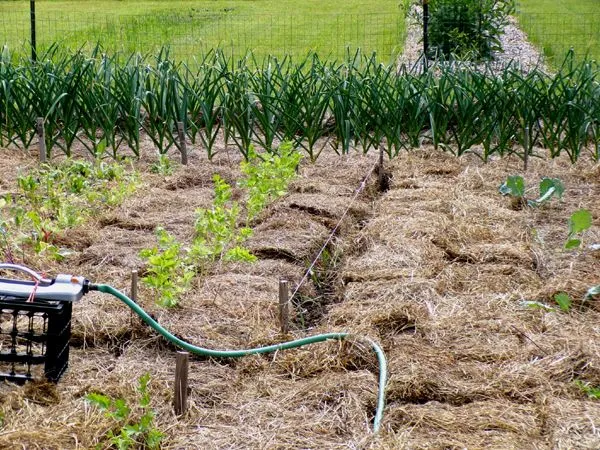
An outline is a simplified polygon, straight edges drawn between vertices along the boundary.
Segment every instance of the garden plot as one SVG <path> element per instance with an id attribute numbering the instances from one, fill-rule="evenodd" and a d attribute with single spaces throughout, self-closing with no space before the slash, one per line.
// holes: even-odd
<path id="1" fill-rule="evenodd" d="M 568 160 L 533 161 L 525 179 L 532 187 L 542 176 L 559 177 L 566 187 L 564 197 L 538 208 L 512 209 L 511 201 L 497 193 L 506 176 L 522 172 L 519 159 L 497 159 L 486 165 L 471 156 L 458 159 L 429 148 L 403 154 L 385 166 L 392 177 L 389 191 L 377 193 L 375 174 L 344 219 L 338 235 L 294 300 L 293 336 L 300 337 L 329 331 L 345 331 L 370 336 L 382 344 L 390 361 L 387 406 L 381 433 L 376 437 L 371 432 L 377 388 L 377 363 L 370 349 L 357 342 L 331 342 L 269 355 L 230 360 L 191 358 L 189 411 L 176 419 L 171 406 L 176 351 L 111 297 L 90 293 L 75 307 L 70 367 L 57 386 L 38 383 L 17 387 L 6 384 L 0 387 L 0 407 L 3 417 L 0 448 L 76 448 L 107 447 L 106 432 L 120 427 L 84 399 L 91 391 L 125 399 L 139 417 L 137 381 L 145 372 L 151 375 L 149 390 L 157 428 L 164 433 L 162 448 L 594 448 L 600 446 L 600 404 L 581 391 L 575 380 L 600 386 L 599 311 L 596 302 L 579 303 L 588 288 L 599 283 L 597 252 L 563 250 L 570 214 L 581 206 L 600 214 L 599 167 L 583 160 L 573 167 Z M 151 290 L 141 288 L 140 304 L 177 336 L 208 348 L 243 348 L 282 341 L 277 320 L 277 290 L 280 277 L 297 283 L 350 202 L 362 180 L 376 162 L 375 156 L 323 154 L 314 165 L 304 161 L 286 196 L 267 207 L 253 222 L 254 234 L 246 244 L 259 258 L 255 263 L 218 263 L 195 281 L 174 310 L 155 306 Z M 177 166 L 173 175 L 152 175 L 149 161 L 140 161 L 141 187 L 119 206 L 102 212 L 66 234 L 76 253 L 48 268 L 49 273 L 70 272 L 128 291 L 131 269 L 145 270 L 138 251 L 155 243 L 154 227 L 162 225 L 184 243 L 192 237 L 193 209 L 211 204 L 213 172 L 232 182 L 239 177 L 239 154 L 222 151 L 212 163 L 194 154 L 187 169 Z M 557 292 L 567 292 L 575 301 L 570 312 L 560 311 L 553 298 Z M 30 162 L 4 154 L 0 161 L 7 174 Z M 585 237 L 585 244 L 600 242 L 597 222 Z M 3 177 L 2 189 L 13 190 L 14 178 Z M 524 300 L 547 305 L 551 310 L 524 306 Z M 235 187 L 233 197 L 244 194 Z"/>

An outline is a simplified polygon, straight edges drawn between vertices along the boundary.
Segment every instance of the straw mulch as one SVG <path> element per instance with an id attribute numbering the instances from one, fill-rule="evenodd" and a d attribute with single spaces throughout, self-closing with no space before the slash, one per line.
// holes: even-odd
<path id="1" fill-rule="evenodd" d="M 404 154 L 385 166 L 392 177 L 389 191 L 377 194 L 375 175 L 345 217 L 325 260 L 321 260 L 293 303 L 293 338 L 336 330 L 369 336 L 381 343 L 389 359 L 388 403 L 381 433 L 375 437 L 371 431 L 377 388 L 377 363 L 371 350 L 358 340 L 324 343 L 279 353 L 233 360 L 191 357 L 189 411 L 177 418 L 172 409 L 175 350 L 113 298 L 95 293 L 87 295 L 74 309 L 70 368 L 57 385 L 36 382 L 23 387 L 5 384 L 0 387 L 0 449 L 66 449 L 109 448 L 106 433 L 120 428 L 84 400 L 90 391 L 126 399 L 139 418 L 137 379 L 146 372 L 151 373 L 150 389 L 156 424 L 165 434 L 163 449 L 224 448 L 360 448 L 389 449 L 496 448 L 501 449 L 600 448 L 600 402 L 588 398 L 573 382 L 577 379 L 600 387 L 600 308 L 596 302 L 580 303 L 587 288 L 600 283 L 597 252 L 564 252 L 568 216 L 581 206 L 590 209 L 596 219 L 584 242 L 599 242 L 600 167 L 584 161 L 573 167 L 566 161 L 535 160 L 524 178 L 531 187 L 543 176 L 561 177 L 566 186 L 564 199 L 536 209 L 515 210 L 496 190 L 507 175 L 522 172 L 518 160 L 499 160 L 485 165 L 473 157 L 457 159 L 427 148 Z M 314 166 L 303 161 L 299 178 L 292 183 L 289 195 L 269 206 L 253 224 L 254 234 L 247 244 L 260 259 L 256 264 L 217 264 L 196 280 L 178 308 L 168 311 L 155 305 L 152 292 L 142 286 L 139 301 L 165 328 L 197 345 L 219 349 L 237 349 L 283 341 L 277 320 L 278 280 L 285 277 L 295 288 L 377 157 L 322 155 Z M 187 168 L 177 167 L 173 175 L 165 177 L 149 173 L 150 160 L 139 163 L 144 185 L 118 209 L 97 212 L 92 220 L 63 237 L 76 252 L 67 262 L 52 265 L 50 274 L 69 271 L 128 291 L 131 269 L 145 270 L 138 252 L 155 244 L 154 227 L 163 226 L 185 243 L 192 238 L 194 210 L 211 204 L 213 172 L 233 183 L 239 175 L 239 155 L 223 150 L 211 164 L 196 152 Z M 523 307 L 524 300 L 535 300 L 555 307 L 553 295 L 565 291 L 576 301 L 570 313 Z M 23 156 L 0 159 L 5 173 L 33 163 Z M 14 190 L 14 176 L 6 176 L 0 184 L 4 191 Z M 303 315 L 314 307 L 308 330 Z M 235 188 L 234 197 L 243 202 L 243 191 Z"/>

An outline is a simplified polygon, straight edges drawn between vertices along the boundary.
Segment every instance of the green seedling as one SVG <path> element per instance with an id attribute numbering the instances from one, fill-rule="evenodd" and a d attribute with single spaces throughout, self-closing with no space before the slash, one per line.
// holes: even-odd
<path id="1" fill-rule="evenodd" d="M 573 249 L 580 248 L 582 244 L 582 234 L 591 227 L 593 218 L 591 212 L 585 209 L 580 209 L 572 214 L 569 220 L 569 234 L 564 246 L 565 249 Z"/>
<path id="2" fill-rule="evenodd" d="M 150 170 L 154 173 L 165 176 L 172 175 L 173 173 L 173 169 L 170 160 L 166 154 L 159 154 L 158 161 L 152 164 Z"/>
<path id="3" fill-rule="evenodd" d="M 257 261 L 257 257 L 255 255 L 251 254 L 249 250 L 245 248 L 240 246 L 236 246 L 227 251 L 224 256 L 224 260 L 230 262 L 248 262 L 252 263 Z"/>
<path id="4" fill-rule="evenodd" d="M 150 408 L 150 395 L 148 391 L 148 386 L 151 376 L 147 373 L 139 378 L 137 408 L 142 414 L 139 420 L 134 420 L 131 408 L 123 398 L 114 398 L 98 393 L 91 393 L 86 396 L 87 401 L 105 413 L 106 417 L 112 419 L 119 428 L 117 434 L 111 429 L 106 436 L 111 446 L 120 450 L 126 450 L 134 448 L 146 448 L 152 450 L 159 449 L 164 434 L 154 426 L 155 411 Z M 105 448 L 100 443 L 96 448 Z"/>
<path id="5" fill-rule="evenodd" d="M 239 182 L 239 186 L 248 189 L 248 198 L 246 206 L 248 222 L 253 220 L 264 208 L 268 204 L 287 193 L 287 187 L 289 183 L 296 175 L 296 171 L 302 156 L 295 150 L 290 142 L 285 142 L 280 145 L 277 154 L 258 155 L 251 145 L 248 154 L 248 161 L 242 163 L 242 170 L 246 177 Z"/>
<path id="6" fill-rule="evenodd" d="M 556 178 L 551 178 L 545 177 L 540 181 L 539 188 L 539 197 L 536 199 L 527 199 L 525 196 L 526 192 L 525 183 L 523 177 L 519 175 L 507 176 L 506 181 L 499 187 L 499 191 L 502 195 L 511 197 L 514 205 L 518 207 L 528 206 L 529 207 L 537 207 L 549 201 L 553 196 L 561 199 L 564 192 L 564 186 L 560 180 Z"/>
<path id="7" fill-rule="evenodd" d="M 91 162 L 68 160 L 60 165 L 47 164 L 26 174 L 19 175 L 17 179 L 18 194 L 4 196 L 0 208 L 0 220 L 3 224 L 6 236 L 11 238 L 4 240 L 5 252 L 13 249 L 32 250 L 37 254 L 53 260 L 62 260 L 71 253 L 67 250 L 53 246 L 54 237 L 61 232 L 82 224 L 96 209 L 118 205 L 138 187 L 137 173 L 127 174 L 123 166 L 117 163 Z"/>
<path id="8" fill-rule="evenodd" d="M 593 399 L 600 400 L 600 386 L 593 386 L 589 383 L 581 380 L 575 380 L 574 383 L 578 388 L 590 398 Z"/>
<path id="9" fill-rule="evenodd" d="M 208 265 L 218 261 L 233 262 L 255 262 L 257 258 L 242 244 L 252 235 L 252 229 L 246 226 L 239 226 L 242 206 L 232 199 L 232 187 L 216 173 L 213 177 L 214 189 L 214 198 L 211 207 L 196 209 L 195 232 L 190 248 L 184 248 L 176 239 L 160 227 L 157 231 L 158 245 L 151 249 L 143 249 L 139 254 L 148 264 L 148 275 L 141 279 L 158 294 L 158 303 L 163 306 L 170 307 L 176 306 L 179 298 L 188 288 L 195 274 L 204 271 Z M 239 184 L 249 192 L 245 206 L 247 211 L 246 223 L 259 214 L 265 206 L 286 193 L 289 181 L 296 175 L 296 169 L 301 157 L 290 144 L 283 143 L 278 150 L 278 154 L 270 153 L 259 156 L 250 145 L 248 153 L 248 161 L 242 163 L 242 169 L 246 176 Z"/>
<path id="10" fill-rule="evenodd" d="M 140 256 L 147 262 L 147 275 L 142 278 L 142 281 L 157 292 L 158 296 L 157 303 L 162 306 L 169 307 L 173 307 L 177 305 L 180 297 L 189 287 L 194 275 L 194 269 L 187 261 L 182 251 L 181 246 L 172 235 L 160 227 L 156 231 L 158 245 L 150 249 L 145 249 L 140 252 Z"/>
<path id="11" fill-rule="evenodd" d="M 560 292 L 554 296 L 554 299 L 560 308 L 563 312 L 569 312 L 571 308 L 572 304 L 572 300 L 570 296 L 566 293 L 564 292 Z"/>

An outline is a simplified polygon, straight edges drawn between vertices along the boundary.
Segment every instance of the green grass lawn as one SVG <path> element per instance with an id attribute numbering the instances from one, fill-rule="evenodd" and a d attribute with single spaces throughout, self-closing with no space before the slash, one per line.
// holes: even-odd
<path id="1" fill-rule="evenodd" d="M 543 50 L 545 55 L 555 64 L 560 63 L 569 49 L 573 47 L 578 57 L 582 57 L 586 54 L 595 59 L 600 59 L 600 0 L 519 0 L 518 12 L 517 16 L 521 26 L 528 34 L 530 39 Z"/>
<path id="2" fill-rule="evenodd" d="M 174 56 L 188 59 L 218 47 L 239 57 L 251 49 L 259 59 L 268 54 L 302 57 L 310 50 L 318 51 L 322 57 L 342 58 L 347 47 L 369 53 L 376 51 L 381 61 L 388 61 L 401 50 L 404 36 L 404 14 L 399 1 L 383 0 L 257 0 L 145 1 L 126 0 L 114 1 L 64 1 L 38 0 L 36 4 L 38 48 L 42 49 L 55 42 L 71 48 L 94 45 L 97 41 L 110 50 L 152 52 L 164 45 L 169 45 Z M 0 44 L 28 52 L 29 32 L 29 1 L 0 0 Z"/>

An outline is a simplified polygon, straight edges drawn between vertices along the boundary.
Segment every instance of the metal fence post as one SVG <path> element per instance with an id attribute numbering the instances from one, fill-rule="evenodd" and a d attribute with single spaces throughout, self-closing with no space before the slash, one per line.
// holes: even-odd
<path id="1" fill-rule="evenodd" d="M 423 50 L 425 58 L 427 57 L 429 44 L 428 39 L 428 33 L 429 11 L 429 0 L 423 0 L 423 43 Z"/>
<path id="2" fill-rule="evenodd" d="M 36 17 L 35 4 L 35 0 L 30 0 L 30 21 L 31 43 L 31 57 L 32 61 L 36 61 L 37 59 L 36 31 Z"/>

